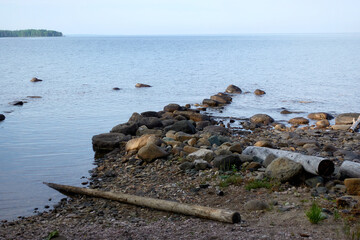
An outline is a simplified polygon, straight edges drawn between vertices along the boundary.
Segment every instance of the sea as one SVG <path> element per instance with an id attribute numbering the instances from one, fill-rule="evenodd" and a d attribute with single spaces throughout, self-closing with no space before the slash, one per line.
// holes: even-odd
<path id="1" fill-rule="evenodd" d="M 233 95 L 233 102 L 221 111 L 215 111 L 211 114 L 225 117 L 248 118 L 257 113 L 268 114 L 278 121 L 286 121 L 290 118 L 300 116 L 306 117 L 308 113 L 321 111 L 336 114 L 360 111 L 360 34 L 254 34 L 256 35 L 202 36 L 69 36 L 54 38 L 0 38 L 0 112 L 7 117 L 0 124 L 0 220 L 13 220 L 48 210 L 64 196 L 44 185 L 43 181 L 80 186 L 89 179 L 89 170 L 95 167 L 91 139 L 93 135 L 109 132 L 113 126 L 127 121 L 133 112 L 160 111 L 168 103 L 191 104 L 201 103 L 203 99 L 225 90 L 228 85 L 235 84 L 248 94 Z M 262 89 L 267 93 L 260 97 L 253 94 L 254 89 Z M 135 88 L 136 83 L 150 84 L 152 88 Z M 284 109 L 299 113 L 288 115 L 279 114 Z M 23 106 L 12 106 L 12 101 L 25 101 Z M 40 78 L 42 82 L 29 82 L 34 77 Z M 122 89 L 115 92 L 114 87 Z"/>

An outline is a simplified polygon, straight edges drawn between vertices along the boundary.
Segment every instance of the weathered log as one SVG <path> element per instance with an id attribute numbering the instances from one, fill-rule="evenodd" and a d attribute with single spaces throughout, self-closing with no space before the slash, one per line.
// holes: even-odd
<path id="1" fill-rule="evenodd" d="M 85 195 L 93 197 L 102 198 L 112 200 L 144 207 L 147 207 L 159 210 L 177 213 L 194 216 L 202 218 L 214 220 L 229 223 L 237 223 L 241 221 L 241 217 L 239 213 L 234 211 L 222 209 L 217 209 L 203 206 L 186 204 L 158 199 L 151 198 L 147 197 L 143 197 L 121 193 L 108 192 L 92 189 L 83 188 L 71 186 L 52 183 L 43 182 L 48 186 L 66 195 L 71 195 L 76 194 Z"/>
<path id="2" fill-rule="evenodd" d="M 323 176 L 330 176 L 334 171 L 334 163 L 330 160 L 324 158 L 313 156 L 305 155 L 298 153 L 287 151 L 263 147 L 249 146 L 241 153 L 247 155 L 255 156 L 263 160 L 271 153 L 277 157 L 285 157 L 291 160 L 301 164 L 306 171 L 313 174 Z"/>
<path id="3" fill-rule="evenodd" d="M 340 169 L 340 173 L 345 176 L 353 178 L 360 178 L 360 163 L 349 161 L 345 161 L 341 164 Z"/>
<path id="4" fill-rule="evenodd" d="M 350 128 L 349 131 L 351 132 L 355 132 L 355 131 L 357 127 L 360 123 L 360 115 L 356 121 L 355 122 L 355 117 L 353 120 L 353 124 Z"/>

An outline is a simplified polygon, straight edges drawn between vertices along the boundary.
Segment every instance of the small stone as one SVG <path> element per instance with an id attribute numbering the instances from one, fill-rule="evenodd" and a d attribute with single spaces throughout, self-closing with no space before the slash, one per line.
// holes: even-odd
<path id="1" fill-rule="evenodd" d="M 344 180 L 345 187 L 346 185 L 347 193 L 350 195 L 359 195 L 360 197 L 360 178 L 348 178 Z"/>
<path id="2" fill-rule="evenodd" d="M 257 115 L 253 115 L 250 119 L 251 124 L 252 123 L 259 124 L 263 124 L 267 125 L 275 121 L 274 120 L 274 119 L 268 115 L 266 114 L 255 114 Z"/>
<path id="3" fill-rule="evenodd" d="M 258 200 L 251 200 L 249 201 L 244 204 L 244 208 L 247 210 L 253 211 L 256 210 L 265 210 L 269 208 L 269 206 L 266 202 Z"/>
<path id="4" fill-rule="evenodd" d="M 312 188 L 315 188 L 319 184 L 323 185 L 324 183 L 324 179 L 320 176 L 317 176 L 310 178 L 306 180 L 305 179 L 305 184 Z"/>
<path id="5" fill-rule="evenodd" d="M 40 82 L 44 80 L 39 79 L 35 77 L 33 78 L 29 81 L 34 82 Z"/>
<path id="6" fill-rule="evenodd" d="M 258 89 L 257 88 L 254 92 L 255 95 L 262 95 L 266 94 L 265 91 Z"/>
<path id="7" fill-rule="evenodd" d="M 187 158 L 188 160 L 193 161 L 197 159 L 201 159 L 210 162 L 214 157 L 214 152 L 210 150 L 206 149 L 201 149 L 188 155 Z"/>
<path id="8" fill-rule="evenodd" d="M 118 87 L 114 87 L 113 89 L 114 91 L 118 91 L 122 89 Z"/>

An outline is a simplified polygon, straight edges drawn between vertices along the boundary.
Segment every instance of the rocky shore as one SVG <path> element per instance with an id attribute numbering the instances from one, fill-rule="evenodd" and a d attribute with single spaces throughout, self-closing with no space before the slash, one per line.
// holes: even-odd
<path id="1" fill-rule="evenodd" d="M 113 127 L 110 132 L 93 136 L 93 147 L 96 154 L 95 162 L 97 166 L 91 170 L 88 188 L 117 192 L 238 211 L 243 221 L 237 224 L 229 224 L 145 208 L 102 199 L 79 196 L 66 197 L 49 211 L 11 222 L 3 221 L 0 226 L 0 239 L 348 239 L 360 239 L 359 215 L 360 211 L 360 172 L 356 171 L 360 163 L 360 133 L 347 131 L 360 113 L 339 114 L 335 119 L 335 125 L 330 125 L 331 115 L 327 113 L 312 113 L 307 116 L 292 119 L 286 124 L 278 122 L 270 116 L 263 114 L 254 115 L 245 120 L 238 120 L 233 117 L 215 118 L 206 113 L 208 108 L 219 109 L 231 103 L 233 94 L 243 94 L 239 87 L 231 85 L 225 91 L 212 96 L 193 108 L 189 105 L 168 104 L 161 112 L 151 111 L 133 114 L 127 122 Z M 317 172 L 321 175 L 310 173 L 305 166 L 291 158 L 268 154 L 264 157 L 249 153 L 248 148 L 254 146 L 263 149 L 276 149 L 331 161 L 330 170 Z M 318 224 L 311 224 L 306 214 L 314 202 L 321 208 L 321 220 Z M 342 169 L 343 162 L 351 162 L 353 167 L 350 172 Z M 258 88 L 254 93 L 261 96 L 266 93 Z"/>

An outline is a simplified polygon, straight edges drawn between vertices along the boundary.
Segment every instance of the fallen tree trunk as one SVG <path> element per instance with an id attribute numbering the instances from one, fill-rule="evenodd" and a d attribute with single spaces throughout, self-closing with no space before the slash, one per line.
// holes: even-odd
<path id="1" fill-rule="evenodd" d="M 265 160 L 268 155 L 271 154 L 275 155 L 277 157 L 285 157 L 291 160 L 301 164 L 306 171 L 313 174 L 323 176 L 330 176 L 334 171 L 334 163 L 327 159 L 319 157 L 311 156 L 293 152 L 263 147 L 249 146 L 241 153 L 247 155 L 255 156 L 263 160 Z"/>
<path id="2" fill-rule="evenodd" d="M 90 189 L 58 184 L 53 183 L 49 183 L 43 182 L 48 186 L 66 195 L 70 194 L 76 194 L 85 195 L 93 197 L 102 198 L 112 200 L 144 207 L 147 207 L 159 210 L 177 213 L 194 216 L 202 218 L 214 220 L 229 223 L 237 223 L 241 221 L 241 217 L 239 213 L 234 211 L 222 209 L 218 209 L 207 207 L 195 205 L 184 204 L 176 202 L 163 200 L 120 193 L 100 191 L 101 190 Z"/>
<path id="3" fill-rule="evenodd" d="M 344 161 L 340 167 L 340 173 L 348 177 L 355 178 L 360 178 L 360 163 L 353 162 L 349 161 Z"/>
<path id="4" fill-rule="evenodd" d="M 353 124 L 350 128 L 349 131 L 351 132 L 355 132 L 355 131 L 357 127 L 360 123 L 360 115 L 356 121 L 355 122 L 355 118 L 354 117 Z"/>

